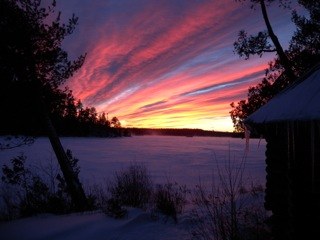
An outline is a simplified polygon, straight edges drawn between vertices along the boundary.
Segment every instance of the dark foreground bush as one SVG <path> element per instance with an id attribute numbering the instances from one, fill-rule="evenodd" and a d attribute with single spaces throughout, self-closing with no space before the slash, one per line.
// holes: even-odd
<path id="1" fill-rule="evenodd" d="M 159 217 L 160 214 L 164 215 L 168 218 L 171 217 L 176 223 L 178 220 L 177 215 L 181 213 L 186 203 L 186 196 L 187 192 L 186 187 L 175 183 L 169 183 L 157 186 L 153 193 L 153 184 L 145 166 L 141 164 L 131 164 L 128 169 L 116 172 L 114 180 L 110 182 L 108 188 L 110 195 L 108 199 L 105 203 L 102 209 L 108 215 L 117 218 L 123 218 L 127 213 L 124 207 L 125 206 L 140 208 L 146 208 L 148 204 L 152 206 L 152 213 L 154 217 Z"/>
<path id="2" fill-rule="evenodd" d="M 107 215 L 113 218 L 114 218 L 118 219 L 123 218 L 127 215 L 128 211 L 122 206 L 118 200 L 114 199 L 110 198 L 112 199 L 107 200 L 107 201 L 104 207 L 103 205 L 102 211 Z"/>
<path id="3" fill-rule="evenodd" d="M 178 220 L 177 215 L 181 213 L 182 213 L 184 207 L 187 202 L 186 200 L 187 190 L 185 185 L 180 185 L 177 183 L 168 183 L 164 185 L 158 185 L 156 189 L 153 197 L 154 199 L 154 208 L 155 213 L 160 213 L 164 215 L 169 218 L 170 216 L 177 224 Z"/>
<path id="4" fill-rule="evenodd" d="M 140 208 L 144 208 L 148 204 L 151 197 L 152 191 L 152 182 L 150 177 L 145 166 L 140 164 L 131 164 L 127 170 L 123 170 L 119 172 L 116 172 L 114 181 L 110 183 L 108 189 L 111 195 L 111 199 L 113 199 L 123 206 L 127 206 Z"/>
<path id="5" fill-rule="evenodd" d="M 42 172 L 37 169 L 25 165 L 26 158 L 24 155 L 20 155 L 11 159 L 11 166 L 3 165 L 2 170 L 2 188 L 0 193 L 1 215 L 1 220 L 7 220 L 15 218 L 30 216 L 43 213 L 49 213 L 62 214 L 74 211 L 71 200 L 67 191 L 67 187 L 64 179 L 58 171 L 53 171 L 49 173 L 44 170 Z M 67 150 L 67 155 L 75 174 L 79 174 L 80 169 L 77 164 L 78 160 L 72 156 L 71 150 Z M 47 180 L 43 175 L 45 171 L 49 178 Z M 52 166 L 47 168 L 52 170 Z"/>
<path id="6" fill-rule="evenodd" d="M 240 161 L 231 161 L 230 152 L 224 168 L 220 168 L 217 163 L 217 175 L 219 181 L 213 182 L 209 190 L 200 184 L 198 185 L 193 193 L 193 199 L 194 208 L 191 214 L 192 224 L 190 231 L 193 239 L 210 240 L 269 240 L 270 238 L 268 226 L 266 225 L 267 213 L 263 206 L 264 198 L 264 190 L 262 186 L 258 184 L 253 184 L 248 189 L 243 178 L 245 163 L 245 157 Z"/>

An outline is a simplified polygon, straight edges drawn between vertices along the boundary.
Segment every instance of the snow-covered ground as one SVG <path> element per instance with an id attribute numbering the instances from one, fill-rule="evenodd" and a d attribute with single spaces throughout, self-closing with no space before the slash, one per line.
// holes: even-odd
<path id="1" fill-rule="evenodd" d="M 226 138 L 192 137 L 143 136 L 138 137 L 110 139 L 98 138 L 63 138 L 62 142 L 65 148 L 71 149 L 75 157 L 79 158 L 81 169 L 80 178 L 84 184 L 101 183 L 113 176 L 115 171 L 124 169 L 132 163 L 145 163 L 155 183 L 165 182 L 169 179 L 185 185 L 191 188 L 200 182 L 209 184 L 216 174 L 216 169 L 225 166 L 227 160 L 231 159 L 235 164 L 242 159 L 246 145 L 244 139 Z M 165 222 L 151 219 L 150 214 L 136 209 L 130 209 L 127 218 L 120 220 L 113 219 L 100 212 L 94 212 L 61 216 L 43 215 L 0 224 L 0 235 L 2 240 L 25 239 L 153 239 L 190 239 L 187 216 L 180 216 L 178 225 L 171 221 Z M 40 137 L 33 145 L 8 151 L 0 151 L 1 165 L 8 164 L 11 158 L 23 151 L 27 157 L 27 164 L 40 168 L 45 168 L 50 164 L 55 164 L 56 160 L 48 140 Z M 249 149 L 246 153 L 246 171 L 244 177 L 261 184 L 265 184 L 265 163 L 264 158 L 265 140 L 250 139 Z"/>
<path id="2" fill-rule="evenodd" d="M 39 216 L 0 224 L 0 235 L 2 240 L 90 240 L 167 240 L 188 239 L 190 236 L 188 232 L 187 222 L 182 221 L 177 224 L 170 220 L 166 222 L 162 220 L 156 220 L 152 219 L 150 214 L 138 209 L 131 209 L 126 218 L 118 220 L 108 217 L 104 214 L 99 212 L 63 215 L 62 216 L 48 215 Z"/>
<path id="3" fill-rule="evenodd" d="M 124 169 L 133 163 L 143 163 L 148 169 L 156 183 L 164 182 L 169 179 L 191 187 L 199 183 L 199 179 L 203 183 L 210 182 L 218 167 L 223 168 L 227 160 L 231 158 L 231 162 L 236 164 L 241 161 L 245 153 L 246 143 L 245 139 L 233 138 L 205 137 L 191 137 L 151 136 L 136 136 L 127 138 L 62 138 L 63 147 L 72 150 L 74 156 L 79 159 L 79 164 L 81 168 L 80 177 L 84 184 L 91 183 L 100 183 L 113 176 L 114 172 L 118 170 Z M 57 166 L 57 161 L 48 139 L 39 137 L 33 145 L 12 150 L 0 151 L 1 164 L 8 163 L 10 159 L 23 151 L 27 157 L 27 163 L 39 167 L 45 168 L 49 165 Z M 245 177 L 251 178 L 256 182 L 265 183 L 265 141 L 257 139 L 250 139 L 249 144 L 249 149 L 246 153 L 246 170 Z"/>

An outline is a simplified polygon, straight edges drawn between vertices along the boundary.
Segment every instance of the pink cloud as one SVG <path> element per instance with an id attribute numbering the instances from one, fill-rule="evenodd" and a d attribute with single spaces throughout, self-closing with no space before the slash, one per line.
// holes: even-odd
<path id="1" fill-rule="evenodd" d="M 86 4 L 90 8 L 86 20 L 80 21 L 80 29 L 74 36 L 82 47 L 72 45 L 70 49 L 75 51 L 80 49 L 88 54 L 85 64 L 68 83 L 77 98 L 81 99 L 87 105 L 94 106 L 100 111 L 104 111 L 117 116 L 131 126 L 158 127 L 173 127 L 195 126 L 209 123 L 216 118 L 228 118 L 230 109 L 230 102 L 236 102 L 245 97 L 248 87 L 255 84 L 261 79 L 268 60 L 272 59 L 274 55 L 269 55 L 263 58 L 257 58 L 251 61 L 245 61 L 234 55 L 232 45 L 237 35 L 238 30 L 243 29 L 245 25 L 253 30 L 262 25 L 262 19 L 258 19 L 252 22 L 250 10 L 233 1 L 215 1 L 211 0 L 195 1 L 153 1 L 137 0 L 133 2 L 129 1 L 111 1 L 107 4 Z M 229 117 L 228 131 L 233 127 Z"/>

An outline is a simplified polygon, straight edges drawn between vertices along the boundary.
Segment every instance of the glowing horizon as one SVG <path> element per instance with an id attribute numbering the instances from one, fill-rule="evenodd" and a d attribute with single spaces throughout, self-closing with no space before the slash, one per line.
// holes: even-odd
<path id="1" fill-rule="evenodd" d="M 201 0 L 196 1 L 168 0 L 159 1 L 151 0 L 96 1 L 83 0 L 80 5 L 76 0 L 57 2 L 62 11 L 63 16 L 68 17 L 74 12 L 79 18 L 79 25 L 74 33 L 63 43 L 72 58 L 86 52 L 87 58 L 81 69 L 66 83 L 73 91 L 75 97 L 81 99 L 86 106 L 93 106 L 100 112 L 104 112 L 111 116 L 117 116 L 123 126 L 130 127 L 161 128 L 195 128 L 220 131 L 234 131 L 229 112 L 231 111 L 230 102 L 237 102 L 246 97 L 247 89 L 261 81 L 268 62 L 274 58 L 272 54 L 246 61 L 233 54 L 233 45 L 239 30 L 244 29 L 254 33 L 265 28 L 259 10 L 253 11 L 248 6 L 231 1 Z M 280 34 L 280 40 L 286 45 L 292 30 L 289 11 L 274 8 L 270 15 L 275 31 Z"/>

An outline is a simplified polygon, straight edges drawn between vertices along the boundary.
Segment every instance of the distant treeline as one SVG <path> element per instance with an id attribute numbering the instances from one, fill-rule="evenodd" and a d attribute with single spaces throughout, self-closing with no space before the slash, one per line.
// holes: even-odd
<path id="1" fill-rule="evenodd" d="M 104 112 L 98 113 L 94 107 L 85 107 L 80 100 L 74 98 L 72 91 L 67 88 L 63 90 L 56 88 L 57 89 L 44 88 L 44 99 L 45 107 L 41 103 L 40 98 L 34 90 L 35 88 L 32 83 L 26 82 L 14 82 L 7 86 L 5 91 L 1 91 L 0 98 L 0 108 L 2 112 L 0 119 L 0 135 L 18 135 L 41 136 L 47 135 L 47 126 L 43 116 L 43 109 L 45 108 L 59 136 L 70 136 L 89 137 L 93 136 L 100 137 L 117 137 L 127 133 L 121 128 L 121 124 L 117 117 L 113 117 L 109 118 Z"/>
<path id="2" fill-rule="evenodd" d="M 181 129 L 161 128 L 160 129 L 146 128 L 126 128 L 127 131 L 132 135 L 158 135 L 177 136 L 181 136 L 192 137 L 196 136 L 211 137 L 232 137 L 243 138 L 244 134 L 242 133 L 228 132 L 217 131 L 213 131 L 198 129 L 186 129 L 188 128 Z"/>
<path id="3" fill-rule="evenodd" d="M 0 96 L 0 107 L 3 113 L 0 119 L 0 135 L 20 135 L 43 136 L 47 135 L 47 129 L 42 112 L 44 107 L 47 109 L 52 122 L 59 136 L 90 137 L 116 137 L 136 135 L 157 135 L 180 136 L 192 137 L 195 136 L 218 137 L 243 137 L 243 133 L 212 131 L 197 129 L 177 129 L 163 128 L 159 129 L 145 128 L 122 128 L 119 119 L 116 117 L 109 118 L 104 112 L 98 113 L 94 107 L 85 107 L 80 100 L 75 99 L 71 91 L 67 88 L 63 90 L 59 89 L 45 89 L 44 99 L 47 106 L 42 106 L 36 93 L 31 83 L 16 82 L 7 87 Z"/>

